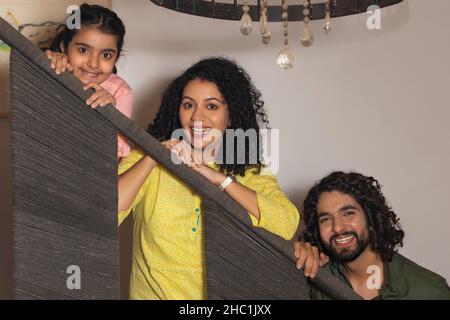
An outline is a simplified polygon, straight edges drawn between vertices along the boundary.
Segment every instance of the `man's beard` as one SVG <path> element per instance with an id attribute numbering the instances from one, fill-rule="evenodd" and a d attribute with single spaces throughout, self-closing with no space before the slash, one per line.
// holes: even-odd
<path id="1" fill-rule="evenodd" d="M 346 232 L 342 234 L 336 235 L 329 239 L 329 243 L 322 242 L 324 249 L 325 254 L 326 254 L 335 260 L 341 263 L 346 263 L 351 262 L 358 258 L 362 254 L 369 244 L 369 238 L 365 232 L 361 233 L 361 238 L 355 231 L 349 231 L 351 232 Z M 356 240 L 356 248 L 354 249 L 349 248 L 345 248 L 338 252 L 331 244 L 335 238 L 346 235 L 353 235 Z"/>

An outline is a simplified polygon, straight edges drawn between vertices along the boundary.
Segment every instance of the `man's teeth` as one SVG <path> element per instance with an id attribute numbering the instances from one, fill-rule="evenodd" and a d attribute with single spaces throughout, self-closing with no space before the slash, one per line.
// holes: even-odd
<path id="1" fill-rule="evenodd" d="M 352 240 L 353 239 L 353 235 L 351 235 L 344 237 L 336 238 L 335 241 L 340 244 L 346 243 Z"/>

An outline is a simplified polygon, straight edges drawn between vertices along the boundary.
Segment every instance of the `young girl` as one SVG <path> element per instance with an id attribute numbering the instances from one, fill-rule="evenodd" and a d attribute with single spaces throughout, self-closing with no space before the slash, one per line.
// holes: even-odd
<path id="1" fill-rule="evenodd" d="M 132 105 L 132 92 L 130 87 L 123 79 L 116 75 L 117 71 L 115 65 L 120 55 L 124 42 L 125 28 L 121 20 L 115 13 L 108 9 L 97 5 L 82 4 L 80 7 L 81 29 L 70 29 L 66 27 L 59 33 L 46 53 L 51 62 L 51 67 L 59 74 L 68 70 L 84 84 L 84 90 L 91 88 L 96 92 L 85 102 L 92 107 L 103 106 L 112 104 L 127 117 L 131 117 Z M 118 157 L 122 158 L 130 154 L 130 146 L 125 138 L 119 133 L 118 138 Z"/>
<path id="2" fill-rule="evenodd" d="M 286 239 L 292 238 L 298 226 L 299 214 L 296 208 L 282 192 L 273 174 L 261 173 L 262 165 L 259 156 L 255 162 L 248 161 L 252 158 L 250 143 L 245 146 L 245 164 L 235 160 L 240 156 L 235 154 L 234 160 L 222 164 L 218 161 L 198 163 L 192 155 L 204 152 L 212 143 L 210 132 L 217 131 L 225 138 L 231 129 L 255 130 L 259 136 L 258 118 L 267 124 L 267 116 L 264 110 L 259 91 L 253 86 L 247 73 L 233 62 L 220 58 L 204 59 L 191 67 L 171 83 L 164 94 L 158 115 L 147 131 L 175 153 L 187 164 L 225 192 L 247 210 L 254 226 L 265 229 Z M 130 286 L 130 299 L 206 299 L 203 241 L 202 199 L 176 177 L 140 151 L 134 150 L 119 164 L 119 223 L 133 210 L 134 220 L 133 259 Z M 188 138 L 182 141 L 170 140 L 173 132 L 180 128 L 186 132 Z M 223 159 L 227 159 L 227 149 L 223 143 Z M 186 143 L 185 141 L 195 141 L 200 139 L 200 143 Z"/>

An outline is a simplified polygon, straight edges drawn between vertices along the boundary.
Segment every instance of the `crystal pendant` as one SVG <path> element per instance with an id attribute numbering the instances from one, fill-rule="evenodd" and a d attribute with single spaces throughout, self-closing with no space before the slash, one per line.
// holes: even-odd
<path id="1" fill-rule="evenodd" d="M 269 30 L 267 30 L 267 32 L 262 35 L 262 40 L 263 44 L 269 44 L 271 38 L 271 34 Z"/>
<path id="2" fill-rule="evenodd" d="M 279 54 L 277 58 L 277 63 L 281 68 L 286 69 L 292 68 L 294 65 L 295 58 L 293 53 L 289 47 L 285 47 Z"/>
<path id="3" fill-rule="evenodd" d="M 314 36 L 311 30 L 307 24 L 305 24 L 304 29 L 304 33 L 300 41 L 303 46 L 308 47 L 312 45 L 314 41 Z"/>
<path id="4" fill-rule="evenodd" d="M 266 18 L 265 14 L 261 14 L 259 22 L 259 28 L 261 35 L 264 35 L 266 32 L 268 28 L 267 27 L 267 16 Z"/>
<path id="5" fill-rule="evenodd" d="M 328 12 L 326 15 L 326 21 L 324 26 L 325 34 L 328 34 L 332 28 L 331 26 L 330 15 Z"/>
<path id="6" fill-rule="evenodd" d="M 243 35 L 250 35 L 252 31 L 252 20 L 250 16 L 247 12 L 244 12 L 240 21 L 241 21 L 241 28 L 240 30 Z"/>
<path id="7" fill-rule="evenodd" d="M 325 34 L 329 34 L 329 33 L 331 29 L 331 23 L 330 21 L 326 21 L 324 28 L 325 32 Z"/>
<path id="8" fill-rule="evenodd" d="M 260 27 L 259 25 L 261 36 L 262 34 L 262 40 L 263 44 L 269 44 L 271 36 L 271 33 L 268 26 L 267 16 L 264 14 L 262 14 L 260 18 Z"/>

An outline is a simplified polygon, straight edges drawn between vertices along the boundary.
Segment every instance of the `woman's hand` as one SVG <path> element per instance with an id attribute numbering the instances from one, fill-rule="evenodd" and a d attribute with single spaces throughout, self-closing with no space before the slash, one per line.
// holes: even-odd
<path id="1" fill-rule="evenodd" d="M 212 183 L 216 185 L 220 185 L 226 178 L 226 175 L 211 168 L 207 164 L 203 162 L 205 158 L 197 159 L 195 157 L 193 148 L 184 141 L 169 140 L 161 143 L 164 145 L 178 156 L 180 160 L 184 163 L 189 167 L 198 172 Z"/>
<path id="2" fill-rule="evenodd" d="M 200 154 L 196 154 L 191 146 L 184 141 L 166 141 L 162 143 L 180 158 L 179 159 L 188 166 L 199 173 L 212 183 L 217 186 L 224 182 L 227 177 L 226 175 L 208 166 L 204 157 Z M 260 213 L 257 201 L 257 196 L 256 192 L 237 182 L 235 183 L 231 183 L 224 191 L 247 211 L 257 219 L 260 219 Z"/>
<path id="3" fill-rule="evenodd" d="M 73 71 L 73 67 L 68 61 L 68 57 L 65 53 L 55 52 L 50 50 L 46 50 L 47 57 L 51 60 L 51 68 L 55 70 L 56 74 L 60 74 L 66 71 L 72 72 Z"/>
<path id="4" fill-rule="evenodd" d="M 109 104 L 113 105 L 115 108 L 116 104 L 116 101 L 113 95 L 112 95 L 105 89 L 98 84 L 94 83 L 89 83 L 82 88 L 86 91 L 90 88 L 94 89 L 96 91 L 91 96 L 86 102 L 86 104 L 91 106 L 93 108 L 97 108 L 95 107 L 99 106 L 103 107 Z"/>
<path id="5" fill-rule="evenodd" d="M 309 243 L 305 242 L 298 242 L 298 241 L 294 243 L 294 253 L 297 260 L 296 266 L 299 270 L 304 267 L 304 273 L 306 277 L 314 278 L 316 276 L 318 268 L 326 265 L 329 261 L 329 257 L 323 253 L 319 252 L 318 248 L 313 246 Z"/>

